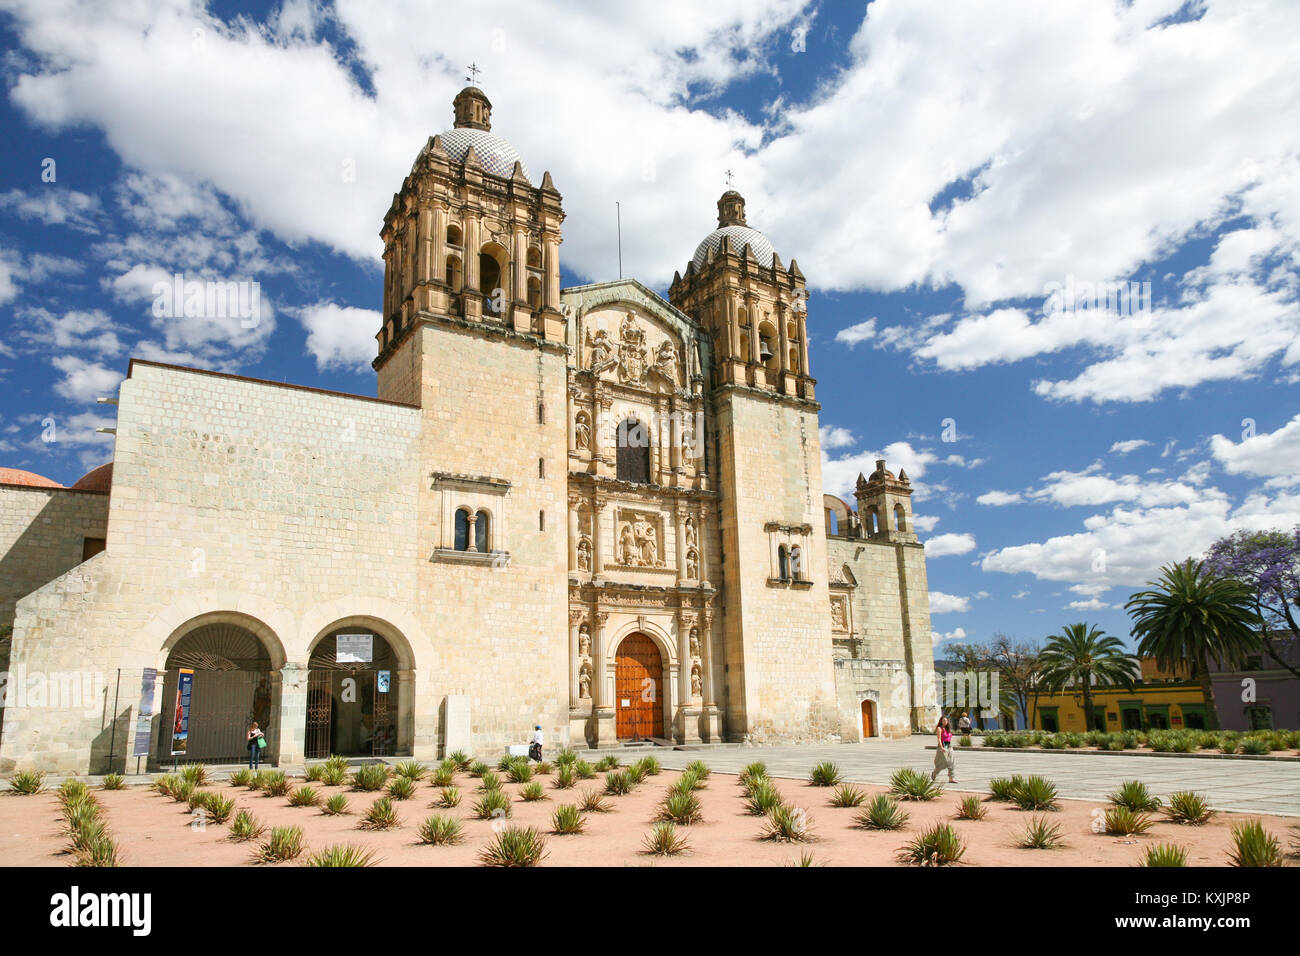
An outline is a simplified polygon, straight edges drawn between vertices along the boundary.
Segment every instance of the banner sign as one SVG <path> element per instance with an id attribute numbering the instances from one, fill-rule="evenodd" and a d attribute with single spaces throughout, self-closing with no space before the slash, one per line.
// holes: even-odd
<path id="1" fill-rule="evenodd" d="M 157 670 L 152 668 L 144 668 L 142 678 L 140 701 L 136 723 L 134 743 L 132 755 L 138 757 L 148 757 L 150 748 L 151 728 L 151 719 L 155 712 L 157 680 Z"/>
<path id="2" fill-rule="evenodd" d="M 194 669 L 180 668 L 175 705 L 171 755 L 184 755 L 187 751 L 188 726 L 194 674 Z"/>
<path id="3" fill-rule="evenodd" d="M 376 689 L 378 693 L 388 693 L 390 689 L 391 677 L 391 672 L 388 670 L 381 670 L 377 672 Z"/>
<path id="4" fill-rule="evenodd" d="M 335 657 L 336 663 L 370 663 L 373 659 L 373 634 L 368 633 L 336 634 L 336 650 Z"/>

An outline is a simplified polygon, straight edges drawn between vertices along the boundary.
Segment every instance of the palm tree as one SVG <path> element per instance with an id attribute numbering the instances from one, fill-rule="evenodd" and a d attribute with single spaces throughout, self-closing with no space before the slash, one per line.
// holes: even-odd
<path id="1" fill-rule="evenodd" d="M 1155 657 L 1157 666 L 1171 671 L 1181 666 L 1200 682 L 1206 703 L 1208 730 L 1218 730 L 1219 726 L 1210 675 L 1211 659 L 1224 668 L 1241 666 L 1247 654 L 1260 650 L 1262 623 L 1255 611 L 1255 598 L 1248 584 L 1218 575 L 1200 561 L 1189 558 L 1183 562 L 1163 567 L 1159 581 L 1147 582 L 1151 589 L 1134 594 L 1124 606 L 1134 621 L 1133 634 L 1139 639 L 1138 654 Z"/>
<path id="2" fill-rule="evenodd" d="M 1039 657 L 1042 682 L 1050 692 L 1054 693 L 1069 685 L 1081 688 L 1086 730 L 1092 730 L 1092 687 L 1100 685 L 1120 685 L 1133 689 L 1134 661 L 1124 650 L 1121 640 L 1085 623 L 1077 623 L 1064 628 L 1060 634 L 1050 637 Z"/>

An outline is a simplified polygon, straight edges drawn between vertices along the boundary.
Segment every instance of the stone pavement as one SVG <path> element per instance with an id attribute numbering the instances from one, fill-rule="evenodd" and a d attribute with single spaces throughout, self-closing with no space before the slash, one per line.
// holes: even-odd
<path id="1" fill-rule="evenodd" d="M 1065 752 L 1003 753 L 988 748 L 954 748 L 958 783 L 948 786 L 953 791 L 987 792 L 990 777 L 1037 774 L 1051 779 L 1065 798 L 1102 800 L 1123 780 L 1140 779 L 1162 799 L 1177 790 L 1193 790 L 1206 796 L 1213 808 L 1228 811 L 1300 816 L 1300 762 L 1157 757 L 1134 754 L 1082 755 Z M 654 749 L 653 753 L 665 768 L 678 769 L 699 758 L 716 771 L 734 773 L 753 761 L 765 762 L 770 776 L 806 780 L 813 765 L 826 759 L 837 764 L 845 781 L 868 784 L 887 784 L 893 771 L 907 766 L 928 773 L 933 769 L 932 736 L 915 736 L 902 740 L 875 740 L 857 744 L 773 747 L 743 747 L 701 751 Z"/>

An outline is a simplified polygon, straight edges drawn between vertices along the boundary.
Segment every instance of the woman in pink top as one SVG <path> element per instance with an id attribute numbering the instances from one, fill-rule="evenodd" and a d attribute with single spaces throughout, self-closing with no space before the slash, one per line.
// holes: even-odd
<path id="1" fill-rule="evenodd" d="M 956 783 L 955 775 L 955 764 L 952 747 L 952 739 L 953 735 L 949 727 L 948 717 L 941 717 L 936 727 L 937 746 L 934 767 L 931 777 L 932 781 L 936 779 L 939 773 L 946 769 L 950 783 Z"/>

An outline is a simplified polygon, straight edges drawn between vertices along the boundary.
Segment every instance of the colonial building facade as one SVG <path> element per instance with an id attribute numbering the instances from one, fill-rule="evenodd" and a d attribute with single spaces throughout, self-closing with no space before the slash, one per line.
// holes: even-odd
<path id="1" fill-rule="evenodd" d="M 810 372 L 806 281 L 793 259 L 785 266 L 766 236 L 747 225 L 744 198 L 730 190 L 718 201 L 718 228 L 702 240 L 664 298 L 633 279 L 560 289 L 561 197 L 547 172 L 535 180 L 511 144 L 491 131 L 491 103 L 475 86 L 455 97 L 455 127 L 427 140 L 384 219 L 383 323 L 377 334 L 377 398 L 349 395 L 135 360 L 118 394 L 114 461 L 69 489 L 24 473 L 0 472 L 0 545 L 4 570 L 0 625 L 12 623 L 0 745 L 0 769 L 33 766 L 81 771 L 123 766 L 141 740 L 151 761 L 239 758 L 248 722 L 260 722 L 281 765 L 336 753 L 437 757 L 457 748 L 492 754 L 541 724 L 551 740 L 585 748 L 632 740 L 806 742 L 903 735 L 929 721 L 921 692 L 933 678 L 924 553 L 911 527 L 910 482 L 881 463 L 856 488 L 856 508 L 822 491 L 819 409 Z M 75 706 L 58 696 L 72 673 L 84 691 Z"/>

